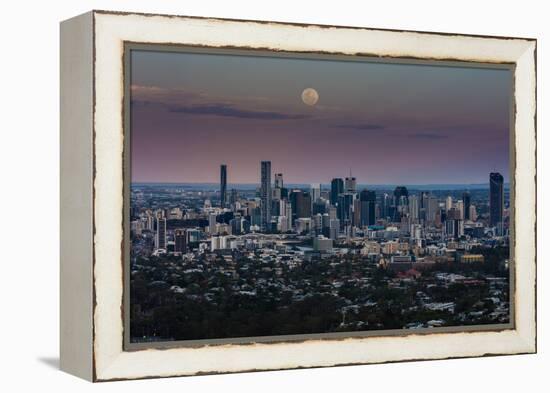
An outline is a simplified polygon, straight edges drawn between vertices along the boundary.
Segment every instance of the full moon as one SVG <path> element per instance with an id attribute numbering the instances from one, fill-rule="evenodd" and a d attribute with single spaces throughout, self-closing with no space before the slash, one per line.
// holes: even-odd
<path id="1" fill-rule="evenodd" d="M 311 88 L 308 88 L 304 89 L 301 96 L 302 100 L 306 105 L 313 106 L 317 103 L 319 99 L 319 95 L 317 91 L 315 89 Z"/>

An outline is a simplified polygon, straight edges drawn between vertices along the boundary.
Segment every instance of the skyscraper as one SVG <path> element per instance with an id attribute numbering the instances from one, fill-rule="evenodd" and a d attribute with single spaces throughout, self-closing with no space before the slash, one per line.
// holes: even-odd
<path id="1" fill-rule="evenodd" d="M 157 229 L 156 233 L 155 242 L 156 249 L 161 249 L 166 250 L 166 218 L 162 215 L 157 217 Z"/>
<path id="2" fill-rule="evenodd" d="M 445 209 L 446 211 L 450 210 L 453 206 L 453 201 L 451 196 L 447 196 L 446 200 L 445 201 Z"/>
<path id="3" fill-rule="evenodd" d="M 403 207 L 408 205 L 408 189 L 404 186 L 397 186 L 394 191 L 394 202 L 393 221 L 397 222 L 401 222 L 401 216 L 403 212 Z"/>
<path id="4" fill-rule="evenodd" d="M 311 198 L 313 204 L 315 202 L 320 198 L 321 194 L 321 189 L 320 184 L 311 184 Z"/>
<path id="5" fill-rule="evenodd" d="M 396 205 L 399 205 L 397 206 L 408 204 L 408 191 L 406 187 L 404 186 L 397 186 L 394 191 L 394 196 Z"/>
<path id="6" fill-rule="evenodd" d="M 274 176 L 274 187 L 277 188 L 281 189 L 284 187 L 283 180 L 283 174 L 281 173 L 276 173 Z"/>
<path id="7" fill-rule="evenodd" d="M 333 178 L 331 182 L 331 186 L 330 201 L 331 205 L 335 206 L 337 204 L 338 200 L 338 196 L 344 192 L 344 184 L 342 179 L 340 178 Z"/>
<path id="8" fill-rule="evenodd" d="M 504 202 L 504 195 L 503 176 L 499 173 L 490 173 L 490 194 L 489 198 L 490 210 L 490 226 L 502 227 L 503 218 Z"/>
<path id="9" fill-rule="evenodd" d="M 349 193 L 356 193 L 356 178 L 350 175 L 350 177 L 346 177 L 345 180 L 345 191 Z"/>
<path id="10" fill-rule="evenodd" d="M 466 220 L 470 220 L 470 214 L 471 198 L 470 193 L 467 191 L 465 191 L 462 195 L 463 203 L 464 215 L 464 219 Z"/>
<path id="11" fill-rule="evenodd" d="M 271 161 L 261 161 L 261 186 L 260 190 L 261 208 L 261 227 L 262 231 L 266 231 L 269 227 L 271 220 L 271 199 L 272 195 L 271 186 Z"/>
<path id="12" fill-rule="evenodd" d="M 411 195 L 409 198 L 409 213 L 411 220 L 415 221 L 419 219 L 420 204 L 418 195 Z"/>
<path id="13" fill-rule="evenodd" d="M 290 195 L 290 199 L 292 206 L 292 212 L 296 219 L 301 218 L 310 218 L 311 216 L 312 209 L 311 197 L 310 193 L 299 190 L 294 190 Z"/>
<path id="14" fill-rule="evenodd" d="M 282 173 L 276 173 L 274 176 L 274 186 L 272 192 L 272 196 L 274 200 L 281 200 L 283 197 L 282 193 L 283 187 L 283 177 Z"/>
<path id="15" fill-rule="evenodd" d="M 350 225 L 352 218 L 353 206 L 353 202 L 355 198 L 355 194 L 346 192 L 340 195 L 338 201 L 338 217 L 342 225 Z"/>
<path id="16" fill-rule="evenodd" d="M 178 253 L 185 253 L 187 250 L 187 233 L 185 229 L 176 229 L 174 232 L 174 238 L 175 242 L 174 251 Z"/>
<path id="17" fill-rule="evenodd" d="M 226 207 L 227 197 L 227 165 L 223 164 L 220 167 L 220 205 L 221 209 Z"/>
<path id="18" fill-rule="evenodd" d="M 365 189 L 361 191 L 360 196 L 360 220 L 361 226 L 365 226 L 374 225 L 376 222 L 375 212 L 376 198 L 376 193 L 373 191 L 369 191 Z"/>

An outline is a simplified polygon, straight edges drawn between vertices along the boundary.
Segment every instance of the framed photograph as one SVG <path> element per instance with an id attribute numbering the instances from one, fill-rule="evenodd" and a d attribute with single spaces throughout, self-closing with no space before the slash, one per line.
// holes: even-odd
<path id="1" fill-rule="evenodd" d="M 536 39 L 434 33 L 93 11 L 61 23 L 61 369 L 95 382 L 99 381 L 527 353 L 536 352 Z"/>

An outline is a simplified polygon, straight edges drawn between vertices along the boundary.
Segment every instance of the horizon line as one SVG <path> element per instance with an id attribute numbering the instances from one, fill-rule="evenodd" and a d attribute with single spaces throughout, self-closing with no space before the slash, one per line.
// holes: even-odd
<path id="1" fill-rule="evenodd" d="M 357 182 L 356 185 L 385 186 L 429 186 L 434 185 L 457 186 L 469 186 L 490 185 L 489 181 L 485 182 L 479 183 L 435 183 L 437 182 L 429 183 L 363 183 Z M 152 181 L 131 181 L 130 184 L 168 184 L 179 185 L 186 184 L 209 185 L 219 185 L 220 182 L 198 182 Z M 326 183 L 312 182 L 289 182 L 284 184 L 299 185 L 314 185 L 318 184 L 323 185 L 330 185 L 330 182 Z M 261 185 L 261 182 L 234 182 L 236 183 L 227 182 L 227 185 Z M 506 185 L 509 185 L 509 182 L 502 182 Z"/>

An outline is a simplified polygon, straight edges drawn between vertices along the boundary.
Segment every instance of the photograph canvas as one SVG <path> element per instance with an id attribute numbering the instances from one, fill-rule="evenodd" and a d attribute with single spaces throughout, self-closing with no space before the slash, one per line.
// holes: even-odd
<path id="1" fill-rule="evenodd" d="M 127 161 L 125 292 L 127 346 L 278 341 L 378 335 L 401 335 L 450 331 L 497 330 L 513 328 L 513 262 L 510 238 L 514 230 L 511 218 L 514 71 L 511 65 L 362 57 L 126 44 L 125 116 Z"/>

